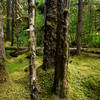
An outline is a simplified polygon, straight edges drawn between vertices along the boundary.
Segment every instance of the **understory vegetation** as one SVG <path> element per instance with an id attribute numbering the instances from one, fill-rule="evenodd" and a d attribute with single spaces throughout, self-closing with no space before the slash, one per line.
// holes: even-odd
<path id="1" fill-rule="evenodd" d="M 93 54 L 89 53 L 82 53 L 82 55 L 80 56 L 72 56 L 70 57 L 70 61 L 68 74 L 69 82 L 69 95 L 68 100 L 100 100 L 100 93 L 99 95 L 100 89 L 100 66 L 99 68 L 100 62 L 100 55 Z M 9 84 L 5 83 L 2 87 L 0 85 L 0 100 L 29 100 L 30 96 L 29 97 L 30 92 L 29 85 L 29 79 L 28 64 L 29 62 L 26 54 L 24 54 L 20 55 L 16 58 L 10 56 L 10 51 L 7 51 L 7 61 L 8 71 L 11 79 L 10 80 Z M 43 56 L 43 52 L 40 51 L 42 50 L 38 50 L 37 53 L 36 61 L 37 69 L 37 83 L 40 93 L 39 92 L 40 98 L 40 100 L 50 100 L 54 100 L 52 93 L 53 80 L 54 74 L 54 69 L 50 69 L 47 71 L 43 71 L 41 67 L 43 62 L 42 60 Z M 55 97 L 56 99 L 54 99 L 57 100 L 58 99 Z M 53 97 L 53 99 L 51 98 Z"/>
<path id="2" fill-rule="evenodd" d="M 0 100 L 100 100 L 100 0 L 4 0 L 0 2 L 0 78 Z M 36 66 L 35 64 L 36 61 Z M 67 98 L 69 99 L 64 99 Z"/>

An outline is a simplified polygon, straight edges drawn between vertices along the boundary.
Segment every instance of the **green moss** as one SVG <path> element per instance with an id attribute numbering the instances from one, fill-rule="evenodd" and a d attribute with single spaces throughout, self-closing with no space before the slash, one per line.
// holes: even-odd
<path id="1" fill-rule="evenodd" d="M 53 41 L 53 37 L 51 37 L 50 40 Z"/>
<path id="2" fill-rule="evenodd" d="M 100 63 L 99 59 L 99 55 L 83 53 L 82 54 L 81 56 L 74 56 L 70 57 L 70 61 L 71 59 L 73 63 L 69 64 L 68 75 L 69 91 L 68 100 L 93 100 L 99 100 L 100 96 L 99 94 L 100 88 L 100 66 L 99 68 Z M 25 54 L 20 56 L 16 58 L 10 58 L 8 63 L 7 61 L 7 65 L 10 77 L 12 81 L 12 85 L 8 84 L 6 84 L 2 86 L 0 86 L 0 100 L 16 100 L 17 97 L 17 100 L 29 100 L 29 92 L 30 94 L 29 85 L 29 76 L 28 78 L 29 73 L 28 72 L 24 72 L 24 69 L 28 67 L 29 60 L 27 59 Z M 41 93 L 40 96 L 40 100 L 60 100 L 57 97 L 52 95 L 52 92 L 51 92 L 54 80 L 54 69 L 50 69 L 44 72 L 40 66 L 42 65 L 43 61 L 43 52 L 41 52 L 41 50 L 37 52 L 39 53 L 40 52 L 42 54 L 36 57 L 37 73 L 37 80 L 39 88 Z M 21 58 L 23 60 L 20 62 Z"/>
<path id="3" fill-rule="evenodd" d="M 47 16 L 56 20 L 57 20 L 57 16 L 53 14 L 48 14 Z"/>
<path id="4" fill-rule="evenodd" d="M 53 38 L 56 39 L 56 34 L 55 35 L 54 33 Z"/>
<path id="5" fill-rule="evenodd" d="M 53 28 L 56 28 L 56 24 L 55 26 L 52 22 L 48 21 L 47 22 L 47 26 L 49 26 Z"/>
<path id="6" fill-rule="evenodd" d="M 69 13 L 69 9 L 65 8 L 64 11 L 64 13 Z"/>
<path id="7" fill-rule="evenodd" d="M 31 56 L 33 52 L 31 51 L 29 51 L 25 54 L 27 54 L 27 56 Z"/>
<path id="8" fill-rule="evenodd" d="M 5 47 L 11 47 L 11 42 L 7 41 L 6 43 L 5 41 Z"/>
<path id="9" fill-rule="evenodd" d="M 0 67 L 4 66 L 4 63 L 2 62 L 0 62 Z"/>
<path id="10" fill-rule="evenodd" d="M 29 40 L 27 41 L 32 42 L 33 40 L 33 38 L 29 38 Z"/>

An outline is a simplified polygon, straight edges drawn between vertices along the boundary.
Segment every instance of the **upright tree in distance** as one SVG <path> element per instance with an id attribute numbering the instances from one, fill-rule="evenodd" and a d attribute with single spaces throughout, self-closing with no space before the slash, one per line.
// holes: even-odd
<path id="1" fill-rule="evenodd" d="M 69 42 L 68 44 L 69 40 L 68 35 L 69 21 L 68 14 L 69 16 L 68 12 L 69 14 L 69 8 L 70 0 L 58 0 L 57 3 L 57 40 L 56 55 L 55 73 L 54 84 L 54 91 L 57 96 L 66 100 L 67 100 L 68 85 L 67 78 L 68 70 L 68 66 L 69 50 Z M 67 5 L 67 9 L 66 7 Z"/>
<path id="2" fill-rule="evenodd" d="M 35 48 L 36 44 L 36 39 L 34 30 L 35 20 L 35 0 L 28 0 L 28 7 L 29 21 L 29 30 L 28 28 L 29 34 L 29 47 L 30 57 L 29 64 L 30 78 L 31 92 L 31 100 L 38 100 L 38 92 L 36 84 L 36 66 L 35 62 L 36 50 Z"/>
<path id="3" fill-rule="evenodd" d="M 11 28 L 10 30 L 11 26 L 11 0 L 7 0 L 6 4 L 7 2 L 7 25 L 6 28 L 7 26 L 6 34 L 7 32 L 6 36 L 6 40 L 9 41 L 11 40 Z"/>
<path id="4" fill-rule="evenodd" d="M 11 42 L 11 46 L 13 46 L 14 42 L 14 25 L 15 27 L 14 20 L 14 14 L 15 16 L 14 12 L 15 2 L 15 0 L 12 0 L 12 32 L 11 36 L 12 34 Z"/>
<path id="5" fill-rule="evenodd" d="M 18 26 L 18 19 L 17 21 L 18 17 L 18 0 L 15 0 L 15 20 L 16 32 L 17 45 L 17 48 L 19 48 L 19 39 Z"/>
<path id="6" fill-rule="evenodd" d="M 2 10 L 1 1 L 3 0 L 0 0 L 0 84 L 7 82 L 8 82 L 9 79 L 7 70 L 6 69 L 6 63 L 5 59 L 6 59 L 5 53 L 4 40 L 4 34 L 3 30 L 2 17 Z"/>
<path id="7" fill-rule="evenodd" d="M 82 8 L 83 4 L 82 6 L 83 0 L 78 0 L 78 19 L 77 32 L 77 54 L 80 55 L 81 51 L 81 45 L 82 31 Z"/>
<path id="8" fill-rule="evenodd" d="M 57 0 L 45 0 L 45 27 L 44 42 L 44 50 L 43 65 L 43 69 L 47 69 L 55 66 L 55 59 L 56 45 L 56 34 L 57 20 Z"/>

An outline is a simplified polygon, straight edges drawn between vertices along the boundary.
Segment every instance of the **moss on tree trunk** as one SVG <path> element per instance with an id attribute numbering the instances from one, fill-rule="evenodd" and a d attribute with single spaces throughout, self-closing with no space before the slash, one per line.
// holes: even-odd
<path id="1" fill-rule="evenodd" d="M 67 99 L 68 86 L 67 77 L 68 71 L 67 73 L 68 68 L 68 64 L 69 52 L 69 44 L 68 31 L 69 23 L 68 25 L 69 19 L 68 17 L 69 13 L 69 9 L 65 9 L 66 7 L 66 2 L 67 4 L 66 0 L 62 1 L 64 0 L 59 0 L 57 3 L 57 20 L 58 18 L 57 23 L 57 40 L 56 55 L 56 61 L 55 72 L 54 87 L 54 91 L 57 96 L 64 99 L 65 98 Z"/>
<path id="2" fill-rule="evenodd" d="M 2 11 L 1 0 L 0 1 L 0 84 L 1 84 L 8 81 L 9 80 L 8 75 L 6 68 L 6 63 L 5 58 L 6 60 L 5 53 L 4 40 L 4 34 L 3 30 L 2 17 Z"/>
<path id="3" fill-rule="evenodd" d="M 44 52 L 43 65 L 43 69 L 46 69 L 54 67 L 55 63 L 55 59 L 56 45 L 56 34 L 57 20 L 57 0 L 45 0 L 45 27 L 44 42 Z"/>

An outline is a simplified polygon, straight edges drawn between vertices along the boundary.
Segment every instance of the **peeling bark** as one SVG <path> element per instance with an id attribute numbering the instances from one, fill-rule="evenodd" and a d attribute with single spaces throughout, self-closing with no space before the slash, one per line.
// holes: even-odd
<path id="1" fill-rule="evenodd" d="M 36 44 L 36 39 L 34 30 L 35 20 L 35 0 L 28 0 L 28 4 L 29 8 L 28 7 L 29 19 L 29 51 L 31 54 L 29 64 L 30 78 L 31 91 L 31 95 L 29 96 L 31 96 L 31 100 L 38 100 L 38 92 L 36 84 L 36 66 L 35 62 L 36 50 L 35 48 Z"/>

